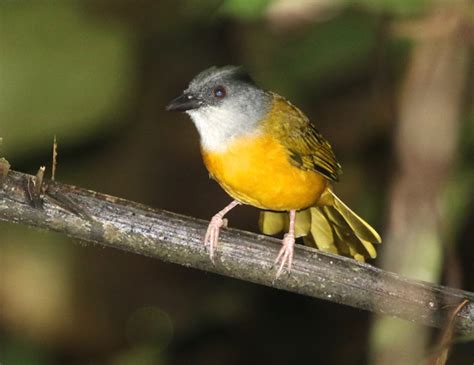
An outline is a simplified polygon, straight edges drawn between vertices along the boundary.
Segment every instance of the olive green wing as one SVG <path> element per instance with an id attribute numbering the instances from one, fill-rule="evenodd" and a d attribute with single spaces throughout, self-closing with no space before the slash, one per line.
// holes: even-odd
<path id="1" fill-rule="evenodd" d="M 342 172 L 341 166 L 337 161 L 331 146 L 327 140 L 320 134 L 316 128 L 300 110 L 281 96 L 272 93 L 274 104 L 271 112 L 272 116 L 269 125 L 271 131 L 281 142 L 287 148 L 291 164 L 301 169 L 314 171 L 319 173 L 332 181 L 338 181 L 339 176 Z"/>

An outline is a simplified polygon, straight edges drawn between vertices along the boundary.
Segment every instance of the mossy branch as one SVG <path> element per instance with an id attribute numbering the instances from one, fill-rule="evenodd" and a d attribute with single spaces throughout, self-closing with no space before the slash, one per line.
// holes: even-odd
<path id="1" fill-rule="evenodd" d="M 280 247 L 280 241 L 273 238 L 228 228 L 222 231 L 215 265 L 211 262 L 202 241 L 208 222 L 160 210 L 153 209 L 133 202 L 53 181 L 41 181 L 42 177 L 10 171 L 0 187 L 0 220 L 38 227 L 59 232 L 72 237 L 114 248 L 232 277 L 374 312 L 393 316 L 431 326 L 444 327 L 450 320 L 450 315 L 464 300 L 468 301 L 454 317 L 454 326 L 459 333 L 472 336 L 474 332 L 474 293 L 424 282 L 414 281 L 354 260 L 298 246 L 296 250 L 291 275 L 283 275 L 276 281 L 273 263 Z"/>

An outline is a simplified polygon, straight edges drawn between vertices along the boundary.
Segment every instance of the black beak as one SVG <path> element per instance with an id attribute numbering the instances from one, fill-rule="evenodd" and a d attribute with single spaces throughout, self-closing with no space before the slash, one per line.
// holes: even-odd
<path id="1" fill-rule="evenodd" d="M 203 102 L 198 98 L 193 95 L 188 93 L 185 93 L 180 96 L 172 100 L 166 107 L 166 111 L 176 111 L 183 112 L 185 111 L 199 108 Z"/>

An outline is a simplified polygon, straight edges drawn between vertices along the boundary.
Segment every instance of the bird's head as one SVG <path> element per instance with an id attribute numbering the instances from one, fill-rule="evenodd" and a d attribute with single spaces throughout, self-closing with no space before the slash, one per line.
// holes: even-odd
<path id="1" fill-rule="evenodd" d="M 248 134 L 258 133 L 259 128 L 271 106 L 271 95 L 258 87 L 242 67 L 226 66 L 220 68 L 212 67 L 198 74 L 190 83 L 187 89 L 178 97 L 169 103 L 166 109 L 170 111 L 178 111 L 185 112 L 191 117 L 199 132 L 203 148 L 207 150 L 223 150 L 234 138 Z"/>

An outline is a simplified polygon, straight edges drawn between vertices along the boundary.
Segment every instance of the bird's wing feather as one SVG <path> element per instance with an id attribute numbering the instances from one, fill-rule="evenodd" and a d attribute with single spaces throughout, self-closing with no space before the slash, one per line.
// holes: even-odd
<path id="1" fill-rule="evenodd" d="M 331 181 L 337 181 L 339 176 L 342 172 L 341 166 L 337 161 L 330 144 L 318 131 L 305 115 L 296 107 L 279 95 L 272 93 L 273 101 L 273 106 L 271 111 L 268 126 L 281 142 L 287 149 L 289 154 L 290 162 L 297 167 L 306 170 L 310 170 L 320 173 Z"/>

